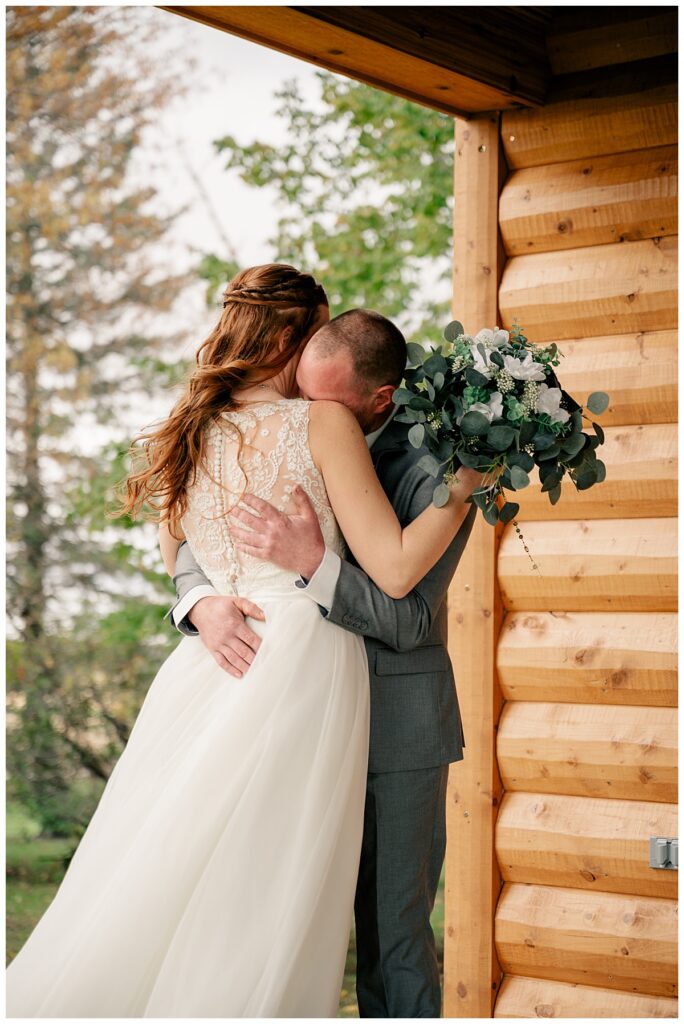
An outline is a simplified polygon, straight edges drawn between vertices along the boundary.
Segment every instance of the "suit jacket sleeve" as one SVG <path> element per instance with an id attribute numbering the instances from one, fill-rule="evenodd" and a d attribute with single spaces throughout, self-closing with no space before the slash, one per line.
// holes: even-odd
<path id="1" fill-rule="evenodd" d="M 190 622 L 187 615 L 177 624 L 173 615 L 174 611 L 189 592 L 197 587 L 211 588 L 210 582 L 196 561 L 187 541 L 183 541 L 178 548 L 173 580 L 177 596 L 177 600 L 167 612 L 165 618 L 170 617 L 172 622 L 181 633 L 194 636 L 198 635 L 198 631 Z"/>
<path id="2" fill-rule="evenodd" d="M 444 600 L 471 531 L 477 512 L 477 507 L 472 504 L 457 534 L 441 558 L 408 595 L 401 599 L 393 599 L 387 596 L 361 568 L 343 560 L 335 592 L 333 605 L 327 616 L 329 620 L 351 631 L 378 639 L 396 651 L 407 651 L 419 646 L 428 636 L 436 613 Z M 417 517 L 431 502 L 435 481 L 416 470 L 418 478 L 411 500 L 407 523 Z"/>

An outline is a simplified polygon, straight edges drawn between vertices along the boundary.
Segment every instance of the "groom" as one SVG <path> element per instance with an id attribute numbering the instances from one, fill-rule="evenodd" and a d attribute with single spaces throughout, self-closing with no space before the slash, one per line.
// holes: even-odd
<path id="1" fill-rule="evenodd" d="M 303 577 L 296 581 L 330 621 L 364 636 L 370 669 L 371 705 L 370 748 L 362 848 L 355 904 L 358 1003 L 361 1017 L 439 1017 L 441 1008 L 439 971 L 430 919 L 445 854 L 445 804 L 449 763 L 463 759 L 464 736 L 447 645 L 446 593 L 474 523 L 476 507 L 471 505 L 454 540 L 440 560 L 404 599 L 393 600 L 380 590 L 351 557 L 344 561 L 325 546 L 316 515 L 300 488 L 297 514 L 289 517 L 260 501 L 261 520 L 239 510 L 236 516 L 257 532 L 264 558 Z M 406 343 L 400 331 L 386 318 L 370 310 L 356 309 L 340 314 L 320 329 L 305 346 L 296 380 L 303 398 L 337 400 L 350 407 L 365 433 L 377 474 L 403 528 L 430 504 L 436 482 L 416 465 L 426 450 L 413 448 L 407 440 L 407 426 L 394 420 L 393 390 L 400 384 L 406 364 Z M 186 541 L 179 548 L 174 579 L 179 600 L 170 612 L 180 632 L 199 636 L 225 670 L 238 678 L 248 668 L 261 641 L 243 619 L 260 611 L 243 599 L 217 595 L 195 562 Z"/>

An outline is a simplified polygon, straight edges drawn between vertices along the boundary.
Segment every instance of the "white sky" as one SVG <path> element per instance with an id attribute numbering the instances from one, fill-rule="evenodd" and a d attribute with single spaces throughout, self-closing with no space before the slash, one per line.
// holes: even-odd
<path id="1" fill-rule="evenodd" d="M 205 69 L 205 83 L 163 113 L 144 157 L 154 169 L 152 180 L 162 199 L 172 207 L 198 194 L 174 140 L 181 139 L 186 155 L 207 191 L 216 215 L 212 217 L 198 196 L 192 212 L 177 220 L 175 235 L 188 245 L 223 256 L 225 250 L 220 229 L 231 240 L 241 265 L 246 266 L 269 261 L 276 255 L 267 243 L 276 223 L 275 190 L 251 187 L 242 182 L 236 170 L 225 170 L 226 156 L 215 152 L 211 141 L 225 135 L 232 135 L 245 145 L 257 139 L 273 144 L 285 139 L 285 124 L 274 115 L 278 103 L 273 94 L 286 80 L 296 76 L 308 106 L 315 106 L 319 91 L 313 65 L 157 8 L 139 9 L 140 15 L 159 23 L 164 38 L 171 38 L 200 59 Z"/>

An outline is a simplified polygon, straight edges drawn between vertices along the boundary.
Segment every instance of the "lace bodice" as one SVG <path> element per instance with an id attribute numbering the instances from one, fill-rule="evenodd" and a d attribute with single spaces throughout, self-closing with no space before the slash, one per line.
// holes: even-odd
<path id="1" fill-rule="evenodd" d="M 242 409 L 226 411 L 206 429 L 206 465 L 211 475 L 198 466 L 196 480 L 187 487 L 187 509 L 180 523 L 195 558 L 212 584 L 220 593 L 246 595 L 258 592 L 292 593 L 296 574 L 282 570 L 273 564 L 235 550 L 228 531 L 229 513 L 244 493 L 251 493 L 269 502 L 282 512 L 291 513 L 295 511 L 291 496 L 292 488 L 298 483 L 310 498 L 319 520 L 326 545 L 342 556 L 345 552 L 343 539 L 330 505 L 322 476 L 313 461 L 308 440 L 310 402 L 299 399 L 251 403 Z"/>

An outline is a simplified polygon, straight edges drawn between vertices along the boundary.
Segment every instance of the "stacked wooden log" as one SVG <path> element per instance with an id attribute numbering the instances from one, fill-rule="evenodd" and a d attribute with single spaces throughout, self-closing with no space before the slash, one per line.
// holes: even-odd
<path id="1" fill-rule="evenodd" d="M 495 658 L 504 704 L 498 724 L 497 759 L 504 790 L 496 825 L 496 854 L 503 884 L 495 914 L 495 946 L 504 976 L 493 1014 L 498 1017 L 673 1017 L 677 1015 L 677 872 L 649 868 L 649 836 L 677 837 L 677 692 L 676 685 L 677 537 L 676 412 L 677 240 L 677 139 L 676 14 L 662 9 L 626 9 L 623 25 L 580 25 L 557 18 L 547 42 L 557 75 L 545 107 L 503 113 L 501 139 L 510 171 L 500 196 L 500 232 L 507 259 L 499 290 L 500 324 L 510 328 L 514 316 L 534 343 L 557 341 L 564 358 L 557 370 L 563 385 L 582 403 L 594 389 L 609 392 L 611 406 L 600 418 L 607 440 L 599 452 L 607 467 L 606 482 L 580 493 L 566 476 L 559 504 L 552 506 L 537 484 L 519 493 L 521 532 L 539 571 L 535 570 L 512 525 L 507 526 L 498 549 L 498 581 L 505 614 Z"/>

